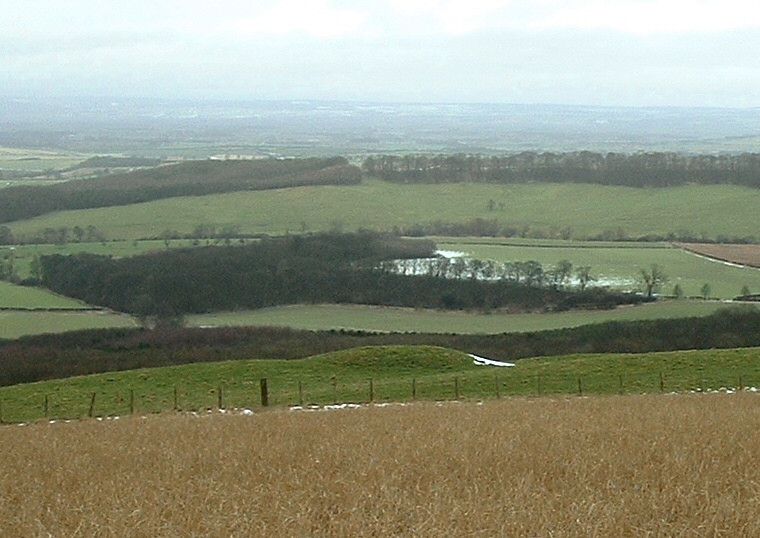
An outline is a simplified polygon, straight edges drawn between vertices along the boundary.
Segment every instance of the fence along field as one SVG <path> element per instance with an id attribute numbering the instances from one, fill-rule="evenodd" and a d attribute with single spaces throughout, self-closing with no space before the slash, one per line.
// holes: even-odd
<path id="1" fill-rule="evenodd" d="M 760 536 L 760 451 L 760 395 L 745 394 L 516 398 L 480 403 L 433 403 L 322 412 L 266 412 L 249 416 L 211 415 L 198 418 L 186 415 L 2 427 L 0 450 L 7 455 L 0 478 L 0 536 L 90 536 L 111 537 L 384 536 Z"/>
<path id="2" fill-rule="evenodd" d="M 726 391 L 755 392 L 760 385 L 760 349 L 752 348 L 658 353 L 578 355 L 517 360 L 512 367 L 478 366 L 467 353 L 433 346 L 373 346 L 347 350 L 305 359 L 289 360 L 243 360 L 135 370 L 0 387 L 0 419 L 8 423 L 53 419 L 67 419 L 220 409 L 235 411 L 273 407 L 445 400 L 490 400 L 510 396 L 572 395 Z"/>

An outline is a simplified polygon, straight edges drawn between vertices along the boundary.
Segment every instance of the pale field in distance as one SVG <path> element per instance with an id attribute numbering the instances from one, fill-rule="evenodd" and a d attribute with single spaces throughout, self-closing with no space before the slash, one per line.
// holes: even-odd
<path id="1" fill-rule="evenodd" d="M 328 411 L 272 411 L 249 416 L 216 414 L 199 417 L 171 414 L 140 418 L 2 427 L 0 449 L 5 456 L 0 481 L 0 536 L 97 536 L 101 537 L 396 536 L 760 536 L 760 402 L 758 394 L 734 394 L 633 396 L 581 398 L 513 398 L 480 403 L 434 403 Z"/>

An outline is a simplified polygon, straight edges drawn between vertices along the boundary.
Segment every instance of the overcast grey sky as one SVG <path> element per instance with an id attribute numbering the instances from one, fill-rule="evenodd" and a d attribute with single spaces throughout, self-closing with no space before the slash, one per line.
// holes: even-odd
<path id="1" fill-rule="evenodd" d="M 662 105 L 760 107 L 760 6 L 751 0 L 307 0 L 0 0 L 0 93 L 19 96 L 60 95 L 144 96 L 251 99 L 312 99 L 378 101 L 534 103 L 609 105 Z"/>

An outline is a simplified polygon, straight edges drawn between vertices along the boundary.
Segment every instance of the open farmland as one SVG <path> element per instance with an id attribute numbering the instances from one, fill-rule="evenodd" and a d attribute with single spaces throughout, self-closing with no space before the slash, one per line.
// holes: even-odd
<path id="1" fill-rule="evenodd" d="M 71 311 L 67 310 L 36 311 L 20 310 L 0 310 L 0 339 L 14 339 L 22 336 L 47 333 L 58 333 L 88 329 L 125 327 L 134 327 L 138 325 L 137 321 L 130 316 L 121 314 L 90 310 Z"/>
<path id="2" fill-rule="evenodd" d="M 709 244 L 697 243 L 686 243 L 678 245 L 683 248 L 694 253 L 735 264 L 745 265 L 760 268 L 760 245 Z"/>
<path id="3" fill-rule="evenodd" d="M 57 295 L 39 288 L 23 287 L 0 281 L 0 338 L 5 339 L 17 338 L 25 335 L 93 328 L 132 327 L 137 324 L 130 316 L 92 309 L 92 307 L 77 300 Z"/>
<path id="4" fill-rule="evenodd" d="M 708 315 L 725 306 L 719 302 L 685 301 L 664 301 L 631 307 L 621 307 L 611 310 L 576 310 L 571 312 L 510 314 L 500 313 L 481 313 L 357 305 L 297 305 L 267 308 L 251 311 L 225 312 L 187 316 L 186 321 L 189 326 L 208 327 L 246 326 L 277 326 L 311 330 L 345 329 L 371 331 L 474 334 L 491 334 L 509 332 L 524 332 L 557 329 L 607 321 L 619 321 L 673 318 Z"/>
<path id="5" fill-rule="evenodd" d="M 760 438 L 760 408 L 757 394 L 721 395 L 519 398 L 475 404 L 421 404 L 324 412 L 271 412 L 247 416 L 218 415 L 199 417 L 172 415 L 116 420 L 3 427 L 0 450 L 7 455 L 0 478 L 0 532 L 3 536 L 206 537 L 291 536 L 592 536 L 755 536 L 760 534 L 760 480 L 757 473 Z"/>
<path id="6" fill-rule="evenodd" d="M 0 387 L 0 404 L 5 422 L 21 422 L 52 418 L 79 418 L 89 416 L 121 416 L 136 413 L 156 413 L 174 410 L 195 411 L 215 408 L 261 410 L 260 381 L 267 378 L 270 407 L 380 402 L 410 402 L 416 400 L 488 400 L 511 395 L 524 396 L 708 391 L 745 388 L 755 392 L 760 385 L 760 349 L 754 348 L 627 354 L 584 354 L 516 360 L 511 367 L 477 365 L 468 353 L 435 346 L 396 346 L 358 347 L 302 359 L 286 360 L 240 360 L 132 370 Z"/>
<path id="7" fill-rule="evenodd" d="M 43 174 L 49 171 L 59 171 L 76 165 L 86 160 L 88 156 L 63 150 L 57 151 L 0 147 L 0 171 L 22 172 L 26 174 Z M 8 180 L 4 181 L 0 180 L 0 187 L 15 185 L 15 181 Z M 35 181 L 35 184 L 42 184 Z"/>
<path id="8" fill-rule="evenodd" d="M 750 267 L 736 267 L 694 255 L 694 253 L 662 243 L 644 244 L 630 242 L 624 243 L 571 242 L 565 245 L 557 241 L 524 241 L 489 239 L 460 240 L 449 238 L 438 242 L 439 248 L 463 252 L 470 257 L 506 262 L 535 260 L 550 267 L 564 259 L 571 261 L 575 267 L 590 266 L 592 274 L 600 284 L 627 289 L 636 289 L 641 269 L 647 269 L 654 263 L 663 268 L 668 278 L 660 293 L 670 295 L 676 283 L 680 286 L 685 296 L 700 296 L 701 287 L 707 282 L 711 288 L 711 298 L 730 299 L 740 296 L 743 286 L 760 291 L 760 270 Z M 746 247 L 741 252 L 752 252 L 752 245 L 705 245 L 730 252 L 732 247 Z"/>
<path id="9" fill-rule="evenodd" d="M 28 278 L 30 274 L 30 266 L 33 259 L 38 256 L 54 255 L 56 254 L 67 255 L 85 252 L 118 258 L 142 254 L 167 248 L 166 242 L 159 240 L 148 240 L 144 241 L 114 241 L 92 242 L 69 242 L 65 244 L 37 244 L 15 245 L 12 250 L 15 268 L 20 278 Z M 192 241 L 188 240 L 169 242 L 169 247 L 193 247 Z M 8 251 L 0 246 L 0 255 Z"/>
<path id="10" fill-rule="evenodd" d="M 33 236 L 48 228 L 96 226 L 109 240 L 160 237 L 167 229 L 188 235 L 200 224 L 213 225 L 218 229 L 236 225 L 243 234 L 263 233 L 282 234 L 287 232 L 366 228 L 388 230 L 438 222 L 465 223 L 478 218 L 496 220 L 499 226 L 516 228 L 531 233 L 549 233 L 553 230 L 570 230 L 572 238 L 585 238 L 618 231 L 632 237 L 689 230 L 712 237 L 723 235 L 730 237 L 760 236 L 760 225 L 755 217 L 760 201 L 760 190 L 727 185 L 648 189 L 562 184 L 513 185 L 469 184 L 399 185 L 366 179 L 358 186 L 317 186 L 170 199 L 119 207 L 66 211 L 8 224 L 16 237 Z M 504 204 L 504 210 L 489 210 L 489 200 Z"/>
<path id="11" fill-rule="evenodd" d="M 18 286 L 4 281 L 0 281 L 0 309 L 59 310 L 63 309 L 68 310 L 79 310 L 88 309 L 89 307 L 78 300 L 54 294 L 48 291 L 38 288 Z"/>

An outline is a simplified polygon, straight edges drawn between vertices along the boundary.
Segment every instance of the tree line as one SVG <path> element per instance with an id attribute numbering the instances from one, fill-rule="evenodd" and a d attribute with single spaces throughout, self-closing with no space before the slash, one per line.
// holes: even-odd
<path id="1" fill-rule="evenodd" d="M 752 153 L 711 155 L 668 152 L 646 152 L 630 154 L 614 153 L 598 153 L 587 151 L 561 153 L 525 151 L 519 154 L 500 156 L 474 154 L 408 155 L 379 155 L 366 158 L 361 167 L 367 175 L 393 182 L 414 183 L 482 182 L 503 184 L 536 182 L 555 183 L 586 183 L 638 187 L 669 187 L 692 183 L 701 184 L 733 184 L 760 188 L 760 154 Z"/>
<path id="2" fill-rule="evenodd" d="M 29 336 L 14 340 L 0 340 L 0 386 L 113 371 L 194 363 L 247 359 L 297 359 L 333 351 L 371 345 L 439 345 L 498 360 L 511 361 L 529 357 L 565 355 L 577 353 L 634 353 L 691 349 L 731 348 L 760 346 L 760 309 L 733 308 L 721 310 L 707 317 L 602 323 L 573 328 L 538 332 L 477 335 L 402 333 L 383 334 L 354 331 L 309 331 L 267 327 L 245 327 L 208 329 L 172 327 L 150 330 L 142 328 L 75 331 L 66 333 Z"/>
<path id="3" fill-rule="evenodd" d="M 522 310 L 563 310 L 576 307 L 606 308 L 645 301 L 645 297 L 599 289 L 568 289 L 565 285 L 570 277 L 570 267 L 561 275 L 547 272 L 536 262 L 510 265 L 508 273 L 490 262 L 470 261 L 463 266 L 434 256 L 435 245 L 432 241 L 403 239 L 387 234 L 365 231 L 352 234 L 330 233 L 288 236 L 244 245 L 174 249 L 119 259 L 86 253 L 42 256 L 40 260 L 41 284 L 55 292 L 142 317 L 178 317 L 191 313 L 260 308 L 279 305 L 306 303 L 337 303 L 430 308 L 487 310 L 507 307 Z M 425 272 L 403 270 L 401 259 L 427 258 Z"/>
<path id="4" fill-rule="evenodd" d="M 191 161 L 94 179 L 72 181 L 46 186 L 20 186 L 3 189 L 3 195 L 0 199 L 0 224 L 34 217 L 56 211 L 127 205 L 180 196 L 200 196 L 219 193 L 280 188 L 309 185 L 343 185 L 360 183 L 362 176 L 361 170 L 341 157 L 330 158 L 274 159 L 228 161 L 207 160 L 203 161 Z"/>

